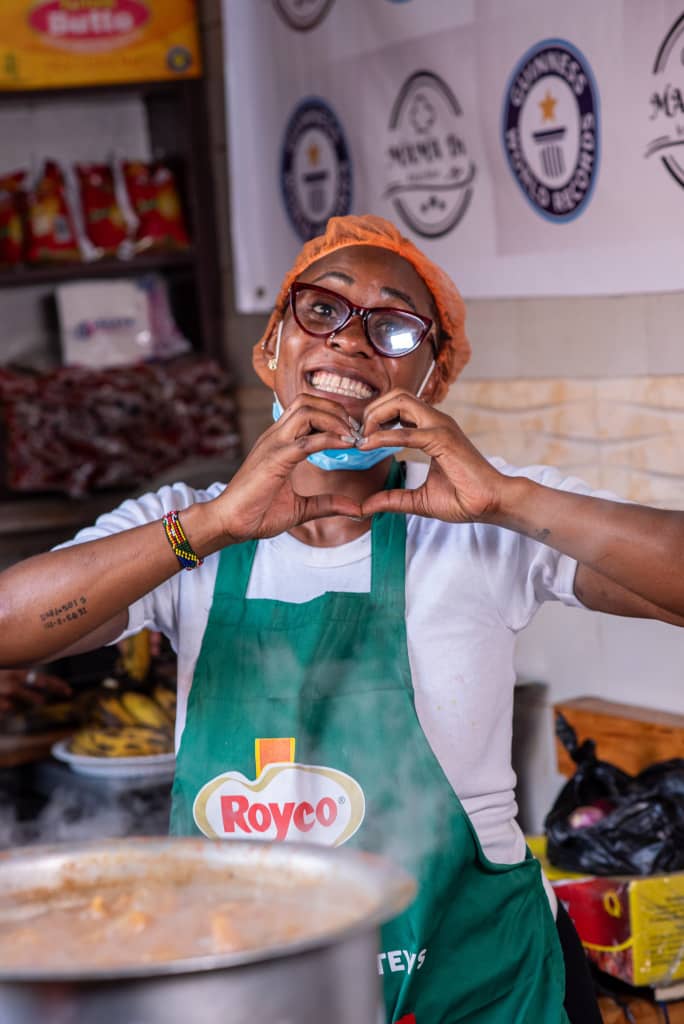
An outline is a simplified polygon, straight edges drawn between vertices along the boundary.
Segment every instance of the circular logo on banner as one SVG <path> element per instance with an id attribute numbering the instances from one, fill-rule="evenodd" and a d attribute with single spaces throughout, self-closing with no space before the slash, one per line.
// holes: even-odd
<path id="1" fill-rule="evenodd" d="M 660 47 L 654 63 L 653 74 L 664 76 L 650 98 L 650 120 L 653 124 L 654 136 L 646 149 L 645 157 L 659 156 L 663 166 L 679 185 L 684 187 L 684 157 L 682 149 L 684 138 L 684 13 L 670 28 Z"/>
<path id="2" fill-rule="evenodd" d="M 598 92 L 587 59 L 573 46 L 564 40 L 546 40 L 537 44 L 525 54 L 512 75 L 505 94 L 502 126 L 504 147 L 509 166 L 526 199 L 539 214 L 555 222 L 570 221 L 581 214 L 589 202 L 597 176 L 599 160 L 599 117 Z"/>
<path id="3" fill-rule="evenodd" d="M 341 125 L 332 109 L 320 98 L 308 98 L 297 106 L 287 125 L 282 150 L 280 177 L 285 206 L 293 227 L 303 241 L 322 233 L 329 217 L 349 214 L 351 207 L 352 183 L 351 162 L 347 143 Z"/>
<path id="4" fill-rule="evenodd" d="M 320 23 L 328 13 L 333 4 L 334 0 L 273 0 L 275 8 L 290 27 L 299 31 L 308 31 Z"/>
<path id="5" fill-rule="evenodd" d="M 448 85 L 433 72 L 421 71 L 413 74 L 404 83 L 394 104 L 389 121 L 389 137 L 386 154 L 388 177 L 384 196 L 390 199 L 396 213 L 415 233 L 428 238 L 443 236 L 455 228 L 465 215 L 472 197 L 476 168 L 468 153 L 462 129 L 462 112 L 459 102 Z"/>

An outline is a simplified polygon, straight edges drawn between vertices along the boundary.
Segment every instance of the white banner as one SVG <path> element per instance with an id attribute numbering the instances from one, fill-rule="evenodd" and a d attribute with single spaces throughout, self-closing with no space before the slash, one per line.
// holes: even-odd
<path id="1" fill-rule="evenodd" d="M 386 216 L 450 274 L 466 297 L 600 294 L 684 289 L 684 2 L 677 0 L 530 0 L 223 0 L 232 221 L 236 300 L 240 312 L 268 311 L 286 270 L 303 241 L 322 231 L 329 215 L 370 212 Z"/>

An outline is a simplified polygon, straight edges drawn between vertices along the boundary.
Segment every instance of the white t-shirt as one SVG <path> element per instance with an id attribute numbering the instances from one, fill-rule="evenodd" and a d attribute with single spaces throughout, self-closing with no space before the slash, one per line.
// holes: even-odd
<path id="1" fill-rule="evenodd" d="M 572 593 L 577 562 L 543 544 L 502 528 L 479 524 L 452 524 L 411 515 L 407 517 L 406 572 L 406 613 L 408 648 L 417 713 L 423 730 L 443 770 L 470 817 L 487 857 L 498 863 L 515 863 L 525 856 L 524 836 L 516 822 L 515 777 L 511 764 L 515 634 L 530 622 L 542 602 L 557 599 L 572 607 L 581 604 Z M 371 534 L 333 548 L 310 547 L 287 534 L 259 542 L 246 597 L 304 602 L 328 591 L 368 592 L 370 588 Z M 185 720 L 187 699 L 211 604 L 219 554 L 215 552 L 198 570 L 180 572 L 130 607 L 126 637 L 148 627 L 166 634 L 178 656 L 178 713 L 175 739 L 178 746 Z M 202 491 L 178 483 L 123 503 L 118 509 L 99 518 L 94 526 L 82 530 L 71 543 L 92 540 L 161 518 L 165 512 L 216 497 L 226 485 L 217 483 Z M 523 475 L 547 486 L 582 493 L 594 493 L 582 482 L 543 465 L 517 469 L 496 458 L 490 462 L 506 475 Z M 425 463 L 409 462 L 406 487 L 416 488 L 428 472 Z"/>

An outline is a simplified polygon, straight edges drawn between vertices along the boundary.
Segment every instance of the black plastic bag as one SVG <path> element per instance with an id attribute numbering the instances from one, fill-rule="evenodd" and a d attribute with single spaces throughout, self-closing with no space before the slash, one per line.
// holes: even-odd
<path id="1" fill-rule="evenodd" d="M 547 857 L 552 864 L 568 870 L 598 875 L 647 875 L 684 870 L 684 759 L 678 758 L 654 764 L 634 777 L 611 764 L 596 758 L 594 740 L 586 740 L 578 746 L 576 733 L 562 715 L 557 714 L 556 733 L 577 766 L 575 773 L 561 790 L 544 823 L 547 840 Z"/>

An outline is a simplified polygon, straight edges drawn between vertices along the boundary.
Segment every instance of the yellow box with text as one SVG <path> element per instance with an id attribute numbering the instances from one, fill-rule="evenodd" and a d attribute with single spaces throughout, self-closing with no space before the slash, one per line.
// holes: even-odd
<path id="1" fill-rule="evenodd" d="M 24 90 L 86 86 L 195 77 L 202 74 L 196 0 L 3 0 L 0 4 L 0 90 Z"/>
<path id="2" fill-rule="evenodd" d="M 526 837 L 531 852 L 537 857 L 557 896 L 569 913 L 587 953 L 600 969 L 633 985 L 640 986 L 665 986 L 684 978 L 684 872 L 647 876 L 599 876 L 574 873 L 555 867 L 547 861 L 545 836 Z"/>

